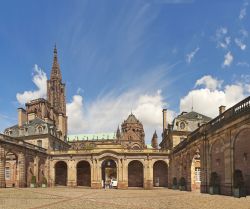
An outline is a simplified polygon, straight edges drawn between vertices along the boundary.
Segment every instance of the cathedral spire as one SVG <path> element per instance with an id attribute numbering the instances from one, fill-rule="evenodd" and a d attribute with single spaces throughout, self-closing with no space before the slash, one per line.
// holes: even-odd
<path id="1" fill-rule="evenodd" d="M 54 79 L 59 80 L 61 81 L 62 79 L 60 68 L 58 61 L 57 52 L 56 44 L 55 43 L 54 50 L 54 55 L 52 68 L 51 75 L 51 79 L 56 80 Z"/>
<path id="2" fill-rule="evenodd" d="M 121 136 L 121 132 L 120 131 L 119 124 L 117 130 L 116 134 L 116 138 L 119 139 Z"/>

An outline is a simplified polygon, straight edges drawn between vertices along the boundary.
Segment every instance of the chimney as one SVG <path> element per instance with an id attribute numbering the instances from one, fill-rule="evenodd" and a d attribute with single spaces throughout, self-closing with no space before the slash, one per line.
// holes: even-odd
<path id="1" fill-rule="evenodd" d="M 18 126 L 20 127 L 26 123 L 27 122 L 27 118 L 26 111 L 22 108 L 18 108 Z"/>
<path id="2" fill-rule="evenodd" d="M 226 106 L 223 106 L 223 105 L 219 107 L 219 115 L 220 115 L 225 112 L 226 108 Z"/>
<path id="3" fill-rule="evenodd" d="M 162 113 L 163 111 L 163 132 L 164 134 L 164 130 L 167 129 L 167 109 L 163 109 Z"/>

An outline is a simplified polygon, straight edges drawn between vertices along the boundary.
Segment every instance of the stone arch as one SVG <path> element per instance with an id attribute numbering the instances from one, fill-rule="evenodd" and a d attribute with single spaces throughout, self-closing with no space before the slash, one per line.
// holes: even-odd
<path id="1" fill-rule="evenodd" d="M 77 186 L 86 186 L 90 187 L 91 185 L 91 166 L 89 162 L 84 160 L 80 161 L 79 161 L 76 166 L 77 174 Z"/>
<path id="2" fill-rule="evenodd" d="M 67 163 L 63 161 L 59 161 L 55 163 L 55 185 L 58 186 L 67 186 L 67 179 L 68 179 L 67 175 L 68 171 L 67 173 L 68 168 Z"/>
<path id="3" fill-rule="evenodd" d="M 8 187 L 13 187 L 18 186 L 18 156 L 15 152 L 11 151 L 7 151 L 5 154 L 5 167 L 4 171 L 5 175 L 5 186 Z"/>
<path id="4" fill-rule="evenodd" d="M 117 160 L 111 157 L 103 159 L 103 160 L 101 164 L 101 168 L 102 182 L 102 186 L 105 187 L 110 187 L 111 181 L 112 180 L 116 180 L 117 182 L 117 173 L 118 167 Z"/>
<path id="5" fill-rule="evenodd" d="M 163 187 L 167 187 L 168 185 L 168 166 L 166 162 L 162 160 L 158 160 L 154 162 L 153 167 L 153 185 L 156 186 Z"/>
<path id="6" fill-rule="evenodd" d="M 216 172 L 218 174 L 220 187 L 220 193 L 222 190 L 222 194 L 224 190 L 225 174 L 225 169 L 224 152 L 224 142 L 222 138 L 218 139 L 211 145 L 210 150 L 210 171 L 209 176 L 210 176 L 212 172 Z"/>
<path id="7" fill-rule="evenodd" d="M 144 185 L 144 173 L 143 169 L 144 167 L 142 162 L 138 160 L 133 160 L 128 163 L 128 187 L 143 187 Z"/>
<path id="8" fill-rule="evenodd" d="M 250 142 L 249 138 L 250 134 L 250 128 L 247 128 L 240 131 L 239 131 L 235 138 L 234 143 L 234 155 L 233 159 L 234 165 L 234 170 L 239 170 L 241 171 L 243 175 L 244 181 L 246 188 L 247 194 L 250 195 Z"/>
<path id="9" fill-rule="evenodd" d="M 32 176 L 36 176 L 35 173 L 34 168 L 34 164 L 35 164 L 33 156 L 29 155 L 26 157 L 26 169 L 27 167 L 26 171 L 27 185 L 29 186 L 31 182 Z M 37 178 L 36 180 L 38 180 Z"/>
<path id="10" fill-rule="evenodd" d="M 200 192 L 201 184 L 201 165 L 200 150 L 198 147 L 195 151 L 194 150 L 190 156 L 190 177 L 191 183 L 190 187 L 191 191 L 199 190 Z"/>
<path id="11" fill-rule="evenodd" d="M 113 151 L 108 150 L 104 150 L 103 152 L 102 150 L 100 157 L 99 155 L 99 160 L 103 161 L 103 160 L 111 158 L 109 159 L 113 159 L 117 164 L 118 156 L 117 157 L 118 153 Z"/>
<path id="12" fill-rule="evenodd" d="M 140 150 L 141 148 L 141 147 L 138 143 L 134 143 L 131 148 L 131 149 L 136 150 Z"/>

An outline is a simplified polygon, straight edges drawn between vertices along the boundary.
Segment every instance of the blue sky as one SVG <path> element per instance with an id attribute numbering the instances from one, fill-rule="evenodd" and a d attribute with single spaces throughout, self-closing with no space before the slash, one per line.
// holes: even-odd
<path id="1" fill-rule="evenodd" d="M 17 97 L 18 92 L 25 101 L 24 92 L 32 92 L 41 90 L 39 95 L 43 96 L 44 88 L 39 83 L 45 75 L 49 76 L 52 63 L 53 47 L 56 42 L 62 74 L 67 87 L 67 103 L 71 133 L 114 131 L 132 110 L 145 125 L 147 141 L 151 136 L 155 128 L 160 136 L 161 118 L 161 108 L 165 107 L 169 109 L 169 121 L 176 114 L 183 110 L 190 111 L 193 102 L 194 109 L 212 117 L 216 116 L 218 106 L 222 103 L 229 107 L 250 94 L 249 79 L 250 62 L 249 41 L 250 20 L 248 13 L 249 1 L 243 0 L 124 0 L 93 0 L 65 1 L 61 0 L 45 1 L 16 1 L 10 0 L 0 2 L 0 70 L 1 74 L 0 91 L 0 131 L 8 126 L 16 123 L 16 108 L 23 104 Z M 37 75 L 38 86 L 31 81 Z"/>

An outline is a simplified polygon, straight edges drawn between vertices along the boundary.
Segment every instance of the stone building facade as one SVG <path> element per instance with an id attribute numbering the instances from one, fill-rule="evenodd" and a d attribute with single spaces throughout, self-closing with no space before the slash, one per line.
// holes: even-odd
<path id="1" fill-rule="evenodd" d="M 250 195 L 250 159 L 249 161 L 250 150 L 250 96 L 227 110 L 226 111 L 224 106 L 219 107 L 219 114 L 217 117 L 202 125 L 194 131 L 187 135 L 187 138 L 174 147 L 170 148 L 169 177 L 169 187 L 172 187 L 174 177 L 178 180 L 182 177 L 186 179 L 187 185 L 187 190 L 191 191 L 197 189 L 204 193 L 208 193 L 211 182 L 211 174 L 215 172 L 218 177 L 217 181 L 219 185 L 219 193 L 225 195 L 232 195 L 234 187 L 234 176 L 237 170 L 242 174 L 244 187 L 246 188 L 246 194 Z M 196 182 L 197 179 L 201 179 L 199 183 Z M 197 174 L 196 168 L 200 171 Z"/>
<path id="2" fill-rule="evenodd" d="M 161 186 L 166 187 L 168 184 L 168 168 L 169 160 L 168 151 L 158 149 L 157 136 L 155 132 L 152 143 L 153 147 L 145 144 L 145 138 L 144 129 L 142 123 L 131 113 L 128 117 L 117 130 L 115 135 L 111 137 L 101 137 L 97 138 L 85 137 L 79 135 L 69 140 L 70 136 L 67 136 L 67 123 L 65 93 L 65 85 L 62 81 L 62 77 L 58 61 L 57 50 L 55 47 L 51 73 L 50 78 L 47 82 L 47 99 L 38 99 L 28 102 L 25 109 L 21 108 L 18 109 L 18 124 L 5 129 L 4 134 L 0 135 L 0 187 L 10 187 L 14 186 L 21 187 L 29 186 L 32 178 L 36 177 L 37 184 L 41 185 L 45 178 L 48 186 L 85 186 L 93 188 L 101 188 L 112 179 L 117 181 L 117 188 L 140 187 L 150 189 L 156 186 Z"/>
<path id="3" fill-rule="evenodd" d="M 62 76 L 58 62 L 57 51 L 55 47 L 51 74 L 47 84 L 47 99 L 38 99 L 28 102 L 25 109 L 18 108 L 18 124 L 8 128 L 0 136 L 0 187 L 25 187 L 30 185 L 31 180 L 34 176 L 38 185 L 43 184 L 45 179 L 48 186 L 82 186 L 94 188 L 102 188 L 112 180 L 117 181 L 117 188 L 141 187 L 147 189 L 151 189 L 155 187 L 172 187 L 175 181 L 180 182 L 181 178 L 186 180 L 186 187 L 187 191 L 198 190 L 208 194 L 211 181 L 211 173 L 216 173 L 219 179 L 220 194 L 232 195 L 234 182 L 234 175 L 237 170 L 242 174 L 247 193 L 250 195 L 250 96 L 227 110 L 222 105 L 219 109 L 219 115 L 213 119 L 194 111 L 182 113 L 174 119 L 171 124 L 167 124 L 167 110 L 163 109 L 163 126 L 162 141 L 158 144 L 158 139 L 156 131 L 152 137 L 151 145 L 146 145 L 143 124 L 131 113 L 114 134 L 94 134 L 67 135 L 67 125 L 65 85 L 62 81 Z"/>

